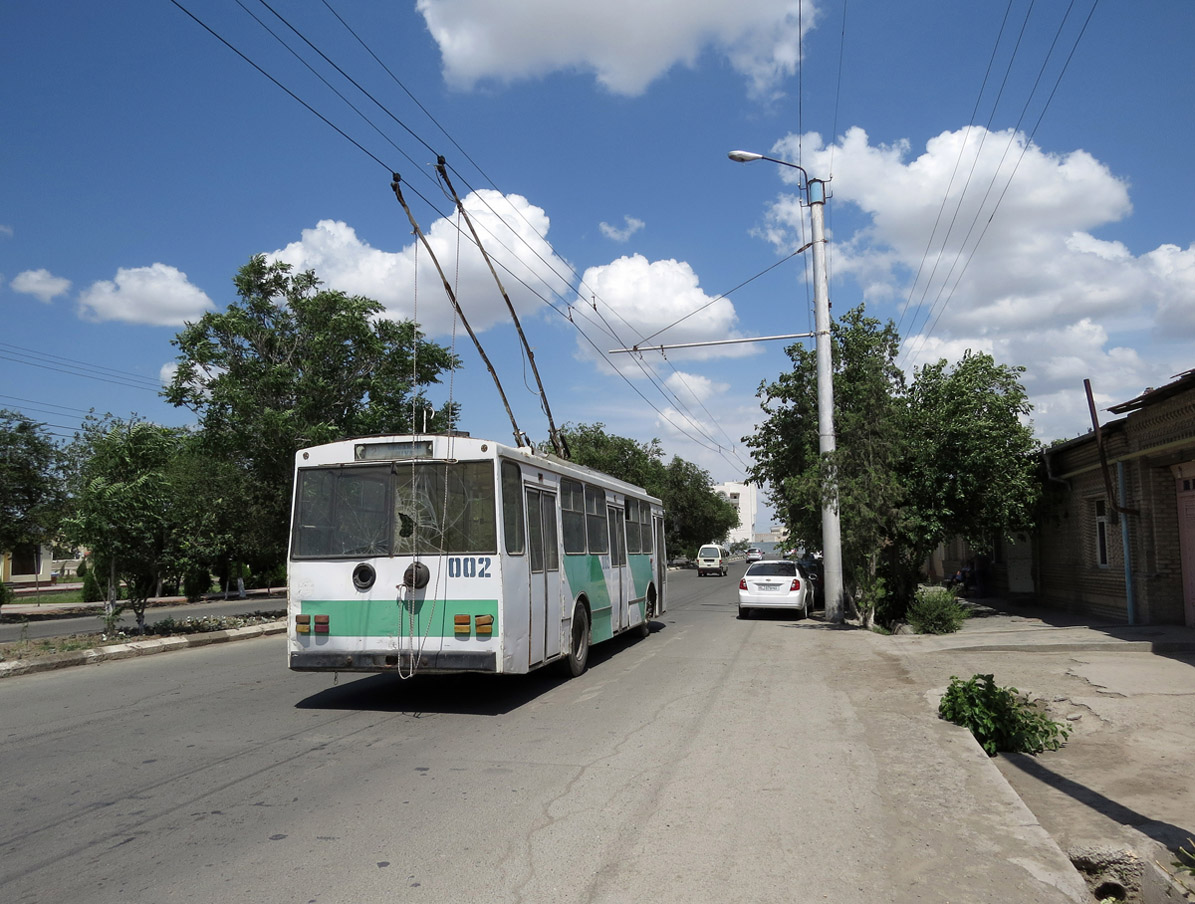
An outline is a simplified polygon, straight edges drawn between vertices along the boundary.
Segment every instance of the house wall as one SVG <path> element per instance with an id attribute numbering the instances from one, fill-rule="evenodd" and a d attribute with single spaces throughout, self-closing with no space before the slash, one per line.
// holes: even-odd
<path id="1" fill-rule="evenodd" d="M 18 585 L 51 582 L 53 568 L 52 549 L 48 546 L 42 546 L 40 552 L 40 562 L 38 562 L 30 549 L 16 555 L 6 552 L 0 555 L 0 580 L 11 584 Z M 40 570 L 34 569 L 40 564 Z"/>
<path id="2" fill-rule="evenodd" d="M 1137 624 L 1190 622 L 1189 603 L 1184 596 L 1183 548 L 1179 522 L 1179 476 L 1187 466 L 1195 477 L 1195 381 L 1190 388 L 1132 411 L 1103 429 L 1111 488 L 1110 496 L 1100 464 L 1094 433 L 1047 452 L 1052 476 L 1062 480 L 1048 481 L 1053 499 L 1038 528 L 1035 584 L 1039 604 L 1120 621 L 1130 621 L 1129 587 L 1132 591 L 1132 621 Z M 1112 503 L 1119 501 L 1123 476 L 1126 514 L 1117 514 Z M 1122 537 L 1128 530 L 1128 579 Z"/>

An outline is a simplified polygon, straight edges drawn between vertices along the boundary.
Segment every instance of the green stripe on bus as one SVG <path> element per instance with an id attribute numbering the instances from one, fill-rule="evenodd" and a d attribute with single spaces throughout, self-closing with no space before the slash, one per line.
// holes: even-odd
<path id="1" fill-rule="evenodd" d="M 420 637 L 464 637 L 455 632 L 454 615 L 470 615 L 470 636 L 475 636 L 475 616 L 493 616 L 493 637 L 499 636 L 499 608 L 497 599 L 459 600 L 425 600 L 414 601 L 414 625 L 410 620 L 410 604 L 400 604 L 393 600 L 302 600 L 299 609 L 303 615 L 329 615 L 329 630 L 326 636 L 345 637 L 392 637 L 414 635 Z"/>
<path id="2" fill-rule="evenodd" d="M 613 634 L 611 612 L 612 604 L 603 571 L 602 560 L 600 556 L 590 554 L 572 555 L 565 554 L 564 559 L 564 570 L 571 594 L 574 599 L 584 594 L 588 598 L 591 617 L 591 642 L 596 643 L 612 638 Z"/>
<path id="3" fill-rule="evenodd" d="M 650 555 L 632 555 L 628 556 L 634 589 L 633 598 L 646 597 L 647 589 L 653 577 Z"/>

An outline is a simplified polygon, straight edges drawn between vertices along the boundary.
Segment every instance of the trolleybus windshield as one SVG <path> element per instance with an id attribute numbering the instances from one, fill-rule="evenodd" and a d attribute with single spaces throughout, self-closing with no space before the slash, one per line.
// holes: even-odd
<path id="1" fill-rule="evenodd" d="M 494 465 L 492 461 L 469 462 L 403 462 L 392 466 L 314 467 L 297 471 L 296 512 L 292 542 L 292 556 L 297 559 L 403 555 L 468 554 L 496 554 L 497 548 Z"/>

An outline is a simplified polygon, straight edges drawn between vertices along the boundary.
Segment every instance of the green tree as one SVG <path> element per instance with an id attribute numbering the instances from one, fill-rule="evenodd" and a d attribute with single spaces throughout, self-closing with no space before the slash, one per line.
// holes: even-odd
<path id="1" fill-rule="evenodd" d="M 73 512 L 63 523 L 69 540 L 92 549 L 92 554 L 126 586 L 127 605 L 136 615 L 139 632 L 144 633 L 144 614 L 148 600 L 178 558 L 177 545 L 181 530 L 174 504 L 176 495 L 170 480 L 171 464 L 185 443 L 184 432 L 136 420 L 89 423 L 73 447 L 81 462 L 76 473 Z"/>
<path id="2" fill-rule="evenodd" d="M 751 479 L 770 488 L 769 498 L 789 530 L 790 542 L 812 551 L 821 549 L 822 509 L 830 488 L 837 488 L 845 580 L 855 591 L 853 599 L 865 623 L 870 623 L 885 586 L 881 559 L 893 549 L 904 523 L 904 486 L 898 469 L 905 431 L 904 378 L 896 363 L 900 339 L 894 327 L 866 316 L 862 307 L 847 312 L 832 327 L 837 450 L 833 456 L 821 457 L 818 444 L 816 351 L 798 344 L 786 349 L 794 368 L 760 390 L 767 418 L 754 436 L 745 439 L 755 458 Z"/>
<path id="3" fill-rule="evenodd" d="M 744 439 L 755 457 L 750 479 L 768 487 L 769 497 L 795 541 L 813 551 L 821 547 L 821 506 L 830 488 L 836 487 L 842 530 L 844 580 L 865 623 L 870 623 L 878 605 L 894 617 L 902 613 L 914 591 L 920 567 L 933 548 L 950 537 L 962 536 L 982 549 L 997 535 L 1007 535 L 1027 527 L 1036 495 L 1034 441 L 1022 419 L 1030 410 L 1018 377 L 1023 369 L 998 364 L 988 355 L 970 353 L 954 367 L 943 360 L 919 370 L 909 385 L 896 364 L 901 339 L 892 323 L 882 324 L 859 307 L 848 312 L 832 325 L 837 452 L 827 457 L 817 452 L 816 353 L 797 344 L 787 349 L 794 368 L 760 389 L 766 419 L 754 435 Z"/>
<path id="4" fill-rule="evenodd" d="M 700 544 L 723 538 L 738 522 L 738 514 L 734 507 L 712 491 L 709 473 L 677 456 L 665 463 L 660 441 L 655 439 L 645 443 L 607 433 L 603 423 L 567 425 L 561 431 L 570 449 L 573 461 L 639 486 L 661 499 L 665 509 L 665 541 L 671 553 L 693 556 Z"/>
<path id="5" fill-rule="evenodd" d="M 235 503 L 240 517 L 235 539 L 241 557 L 262 569 L 284 562 L 294 455 L 302 447 L 354 436 L 422 429 L 433 431 L 449 428 L 458 414 L 450 405 L 433 408 L 422 391 L 459 363 L 447 348 L 424 340 L 413 322 L 389 319 L 378 301 L 321 288 L 313 272 L 291 274 L 291 266 L 258 255 L 238 271 L 234 281 L 238 298 L 223 312 L 205 314 L 197 323 L 189 324 L 172 340 L 178 349 L 177 370 L 165 394 L 170 402 L 198 414 L 205 451 L 241 470 L 247 478 Z"/>
<path id="6" fill-rule="evenodd" d="M 32 543 L 39 544 L 54 538 L 64 499 L 63 460 L 60 450 L 44 431 L 45 427 L 16 412 L 0 408 L 0 552 L 10 552 L 20 545 Z"/>
<path id="7" fill-rule="evenodd" d="M 675 455 L 665 468 L 664 483 L 657 494 L 664 502 L 668 520 L 666 524 L 666 539 L 669 549 L 691 558 L 696 556 L 698 548 L 704 543 L 720 541 L 740 522 L 737 509 L 713 491 L 711 478 L 706 470 Z"/>

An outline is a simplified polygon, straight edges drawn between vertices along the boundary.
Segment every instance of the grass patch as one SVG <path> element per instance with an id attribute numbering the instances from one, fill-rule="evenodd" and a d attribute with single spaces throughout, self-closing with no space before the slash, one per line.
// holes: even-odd
<path id="1" fill-rule="evenodd" d="M 18 595 L 14 593 L 8 598 L 6 602 L 13 605 L 34 605 L 48 603 L 66 603 L 83 605 L 96 605 L 90 603 L 84 604 L 82 589 L 60 590 L 53 590 L 47 588 L 35 593 L 29 594 L 23 593 Z"/>

